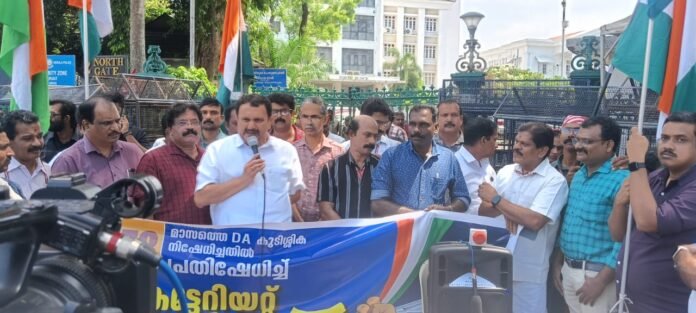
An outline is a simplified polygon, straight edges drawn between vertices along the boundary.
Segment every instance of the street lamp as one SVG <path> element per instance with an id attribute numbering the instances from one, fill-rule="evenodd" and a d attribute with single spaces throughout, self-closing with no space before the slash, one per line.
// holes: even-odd
<path id="1" fill-rule="evenodd" d="M 487 64 L 485 60 L 479 56 L 479 52 L 475 50 L 480 48 L 480 45 L 475 38 L 475 32 L 480 21 L 484 18 L 483 14 L 476 12 L 469 12 L 460 16 L 460 18 L 465 24 L 469 32 L 470 38 L 466 41 L 464 46 L 465 50 L 463 56 L 458 59 L 456 66 L 459 72 L 473 72 L 478 71 L 482 72 L 486 70 Z"/>

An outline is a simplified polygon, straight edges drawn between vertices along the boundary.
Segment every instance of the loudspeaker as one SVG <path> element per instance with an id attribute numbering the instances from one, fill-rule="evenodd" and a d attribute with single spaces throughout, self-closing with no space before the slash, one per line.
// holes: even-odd
<path id="1" fill-rule="evenodd" d="M 472 256 L 472 247 L 465 243 L 455 242 L 446 242 L 432 246 L 430 250 L 426 296 L 424 300 L 424 313 L 471 313 L 471 299 L 474 294 L 471 282 Z M 474 246 L 474 263 L 477 270 L 477 292 L 481 299 L 484 313 L 505 313 L 512 312 L 512 255 L 509 250 L 496 246 L 487 245 L 483 246 Z"/>

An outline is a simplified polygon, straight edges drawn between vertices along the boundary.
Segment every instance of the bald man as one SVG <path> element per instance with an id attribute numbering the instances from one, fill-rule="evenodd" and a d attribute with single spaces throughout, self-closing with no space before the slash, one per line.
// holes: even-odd
<path id="1" fill-rule="evenodd" d="M 347 152 L 333 160 L 329 161 L 324 167 L 320 175 L 318 187 L 318 200 L 322 220 L 331 220 L 344 218 L 367 218 L 372 216 L 370 205 L 372 173 L 379 160 L 372 152 L 376 144 L 379 130 L 377 123 L 372 117 L 365 115 L 359 115 L 349 123 L 348 130 L 350 146 Z"/>

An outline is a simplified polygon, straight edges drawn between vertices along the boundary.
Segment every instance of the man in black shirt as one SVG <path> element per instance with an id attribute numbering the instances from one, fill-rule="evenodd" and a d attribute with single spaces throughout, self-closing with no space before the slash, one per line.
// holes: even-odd
<path id="1" fill-rule="evenodd" d="M 48 164 L 58 153 L 71 146 L 81 138 L 76 128 L 77 123 L 76 114 L 76 107 L 72 102 L 65 100 L 52 100 L 50 103 L 50 122 L 49 131 L 44 137 L 44 146 L 41 159 Z"/>
<path id="2" fill-rule="evenodd" d="M 378 162 L 378 158 L 371 153 L 375 146 L 378 134 L 378 124 L 371 116 L 361 115 L 354 118 L 348 125 L 350 144 L 349 150 L 344 154 L 327 163 L 320 174 L 318 188 L 318 201 L 322 220 L 329 220 L 345 218 L 368 218 L 372 216 L 370 207 L 371 183 L 371 175 Z"/>

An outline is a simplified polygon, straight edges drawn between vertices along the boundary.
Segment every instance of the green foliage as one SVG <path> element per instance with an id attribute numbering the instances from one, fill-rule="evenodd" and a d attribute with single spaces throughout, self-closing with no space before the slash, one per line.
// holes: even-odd
<path id="1" fill-rule="evenodd" d="M 163 15 L 172 15 L 173 11 L 170 6 L 171 1 L 167 0 L 145 0 L 145 21 L 149 22 Z"/>
<path id="2" fill-rule="evenodd" d="M 77 10 L 67 6 L 67 1 L 46 1 L 44 7 L 46 29 L 47 50 L 48 54 L 75 54 L 77 59 L 82 60 L 82 50 L 80 42 L 80 37 L 78 21 Z"/>
<path id="3" fill-rule="evenodd" d="M 486 76 L 486 80 L 541 80 L 546 79 L 542 73 L 537 73 L 526 70 L 506 66 L 502 67 L 492 67 L 487 71 Z"/>
<path id="4" fill-rule="evenodd" d="M 130 0 L 119 0 L 117 1 L 112 1 L 111 5 L 112 13 L 112 18 L 114 26 L 114 30 L 111 34 L 104 38 L 102 52 L 102 54 L 129 54 L 130 26 Z"/>
<path id="5" fill-rule="evenodd" d="M 312 86 L 311 81 L 313 80 L 326 78 L 328 73 L 331 69 L 330 65 L 316 55 L 316 47 L 310 40 L 299 38 L 295 38 L 285 42 L 279 41 L 275 42 L 274 57 L 272 61 L 271 67 L 276 68 L 287 68 L 288 84 L 290 88 L 308 87 Z"/>
<path id="6" fill-rule="evenodd" d="M 167 67 L 166 73 L 176 78 L 182 79 L 202 81 L 202 84 L 195 96 L 199 97 L 211 95 L 215 95 L 217 92 L 217 86 L 212 83 L 208 78 L 207 71 L 203 68 L 192 68 L 181 66 L 177 67 Z"/>
<path id="7" fill-rule="evenodd" d="M 420 88 L 423 86 L 422 75 L 422 69 L 419 67 L 413 54 L 407 53 L 402 56 L 398 50 L 392 47 L 389 52 L 393 56 L 394 60 L 393 62 L 385 62 L 383 66 L 385 70 L 390 70 L 397 74 L 400 79 L 405 82 L 405 87 L 413 89 Z"/>

